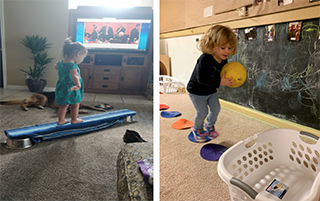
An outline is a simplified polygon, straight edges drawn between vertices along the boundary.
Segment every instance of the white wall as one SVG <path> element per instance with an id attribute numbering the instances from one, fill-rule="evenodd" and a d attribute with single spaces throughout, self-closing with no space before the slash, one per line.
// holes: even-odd
<path id="1" fill-rule="evenodd" d="M 67 36 L 68 24 L 68 0 L 4 0 L 3 5 L 4 9 L 4 20 L 5 42 L 3 45 L 6 51 L 6 55 L 4 68 L 6 69 L 7 87 L 10 88 L 26 88 L 25 83 L 26 75 L 18 69 L 26 69 L 33 64 L 32 59 L 30 59 L 31 54 L 29 50 L 21 44 L 21 39 L 28 35 L 35 35 L 39 34 L 41 36 L 47 37 L 49 43 L 53 44 L 51 48 L 47 50 L 50 57 L 56 60 L 61 59 L 61 47 L 64 40 Z M 58 77 L 57 73 L 52 64 L 49 64 L 45 70 L 44 78 L 47 80 L 47 87 L 55 87 Z"/>
<path id="2" fill-rule="evenodd" d="M 133 7 L 137 6 L 146 7 L 153 7 L 153 0 L 111 0 L 89 0 L 91 1 L 85 0 L 69 0 L 69 9 L 77 9 L 77 6 L 98 6 L 125 7 Z"/>
<path id="3" fill-rule="evenodd" d="M 195 35 L 191 36 L 179 37 L 174 38 L 162 39 L 160 41 L 160 54 L 169 55 L 171 58 L 171 65 L 172 77 L 176 78 L 183 82 L 186 86 L 188 82 L 197 60 L 201 53 L 196 47 L 197 42 L 196 41 L 197 38 L 200 39 L 202 35 Z"/>
<path id="4" fill-rule="evenodd" d="M 1 52 L 2 54 L 2 67 L 3 65 L 2 71 L 3 75 L 6 75 L 6 68 L 4 68 L 4 64 L 6 63 L 6 59 L 5 44 L 4 46 L 5 42 L 4 37 L 5 37 L 4 26 L 4 17 L 3 12 L 4 14 L 3 4 L 3 0 L 0 0 L 0 13 L 1 29 L 1 40 L 0 38 L 2 46 Z M 6 85 L 6 76 L 3 76 L 3 86 L 5 89 Z M 0 76 L 2 76 L 1 73 Z"/>

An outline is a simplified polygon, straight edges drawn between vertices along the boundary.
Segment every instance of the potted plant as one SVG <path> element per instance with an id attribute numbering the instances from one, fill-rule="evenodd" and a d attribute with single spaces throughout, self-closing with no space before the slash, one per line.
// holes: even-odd
<path id="1" fill-rule="evenodd" d="M 48 58 L 48 52 L 44 50 L 49 49 L 52 44 L 49 44 L 46 37 L 41 37 L 38 35 L 34 35 L 30 36 L 26 36 L 23 40 L 22 38 L 21 42 L 25 47 L 29 48 L 32 54 L 32 58 L 34 62 L 32 67 L 30 65 L 28 70 L 19 69 L 23 72 L 27 74 L 27 78 L 25 82 L 30 92 L 42 92 L 46 84 L 47 83 L 45 79 L 40 79 L 43 75 L 43 71 L 46 67 L 46 65 L 50 63 L 53 59 L 54 58 Z"/>

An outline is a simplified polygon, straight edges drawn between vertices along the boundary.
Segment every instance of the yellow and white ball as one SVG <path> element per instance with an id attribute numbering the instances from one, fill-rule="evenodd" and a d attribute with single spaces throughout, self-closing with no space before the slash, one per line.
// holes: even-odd
<path id="1" fill-rule="evenodd" d="M 227 79 L 232 77 L 235 81 L 233 84 L 232 88 L 235 88 L 241 86 L 246 80 L 247 76 L 247 72 L 245 68 L 241 63 L 237 62 L 230 62 L 225 65 L 224 66 L 221 71 L 221 76 L 222 78 L 225 73 L 225 78 L 227 78 Z"/>

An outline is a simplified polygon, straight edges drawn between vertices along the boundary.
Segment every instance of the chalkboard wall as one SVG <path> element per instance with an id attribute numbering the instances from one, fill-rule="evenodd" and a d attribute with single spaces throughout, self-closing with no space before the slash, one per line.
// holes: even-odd
<path id="1" fill-rule="evenodd" d="M 237 88 L 232 88 L 221 86 L 218 91 L 219 97 L 224 100 L 228 101 L 266 113 L 276 117 L 320 130 L 320 52 L 319 27 L 319 19 L 303 20 L 301 30 L 300 41 L 288 41 L 287 36 L 289 23 L 283 23 L 275 25 L 276 30 L 275 41 L 265 42 L 265 26 L 256 27 L 257 35 L 256 39 L 250 40 L 245 40 L 245 33 L 244 29 L 239 29 L 238 53 L 228 58 L 229 61 L 236 61 L 242 63 L 247 70 L 247 81 L 241 86 Z"/>

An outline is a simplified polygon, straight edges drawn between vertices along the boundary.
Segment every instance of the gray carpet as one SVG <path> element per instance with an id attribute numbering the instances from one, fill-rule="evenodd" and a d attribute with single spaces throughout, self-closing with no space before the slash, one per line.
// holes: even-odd
<path id="1" fill-rule="evenodd" d="M 117 124 L 110 128 L 101 131 L 68 138 L 50 141 L 44 141 L 35 145 L 30 148 L 21 150 L 14 150 L 6 148 L 4 142 L 6 139 L 4 130 L 44 123 L 57 121 L 57 109 L 47 108 L 43 110 L 32 108 L 28 111 L 22 111 L 19 106 L 0 106 L 0 145 L 1 168 L 0 177 L 0 200 L 117 200 L 116 183 L 117 176 L 116 169 L 116 162 L 119 151 L 124 144 L 122 137 L 125 133 L 126 129 L 134 130 L 138 132 L 145 141 L 153 142 L 153 109 L 152 105 L 133 104 L 108 103 L 116 110 L 121 109 L 128 109 L 138 112 L 134 117 L 135 121 L 130 123 L 126 122 Z M 94 105 L 100 104 L 100 102 L 83 102 L 87 104 Z M 88 110 L 92 114 L 101 112 Z"/>

